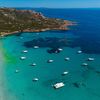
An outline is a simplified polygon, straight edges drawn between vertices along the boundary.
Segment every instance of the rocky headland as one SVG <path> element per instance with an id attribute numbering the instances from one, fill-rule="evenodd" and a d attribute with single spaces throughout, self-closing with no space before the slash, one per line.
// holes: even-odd
<path id="1" fill-rule="evenodd" d="M 45 17 L 42 13 L 33 11 L 34 10 L 18 10 L 14 8 L 0 8 L 0 36 L 3 36 L 13 34 L 24 32 L 40 32 L 50 30 L 69 30 L 68 26 L 72 25 L 74 24 L 70 21 L 61 19 L 54 18 L 51 18 Z"/>

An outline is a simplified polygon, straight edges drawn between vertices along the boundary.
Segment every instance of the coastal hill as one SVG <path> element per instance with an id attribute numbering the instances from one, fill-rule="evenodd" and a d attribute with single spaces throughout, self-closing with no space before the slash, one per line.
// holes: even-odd
<path id="1" fill-rule="evenodd" d="M 68 27 L 66 26 L 72 25 L 72 22 L 65 20 L 61 19 L 51 18 L 46 17 L 41 13 L 30 10 L 19 10 L 12 8 L 0 8 L 0 35 L 2 36 L 6 35 L 13 34 L 21 32 L 39 32 L 49 30 L 68 30 Z"/>

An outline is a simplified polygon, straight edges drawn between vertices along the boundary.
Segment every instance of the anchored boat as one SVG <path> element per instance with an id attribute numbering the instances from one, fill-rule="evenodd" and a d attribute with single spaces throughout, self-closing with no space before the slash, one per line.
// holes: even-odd
<path id="1" fill-rule="evenodd" d="M 18 73 L 20 71 L 17 69 L 16 68 L 15 73 Z"/>
<path id="2" fill-rule="evenodd" d="M 71 58 L 67 57 L 66 56 L 65 61 L 69 61 L 70 59 Z"/>
<path id="3" fill-rule="evenodd" d="M 32 66 L 36 66 L 36 63 L 33 63 Z"/>
<path id="4" fill-rule="evenodd" d="M 26 53 L 28 52 L 28 50 L 24 50 L 21 52 Z"/>
<path id="5" fill-rule="evenodd" d="M 76 52 L 79 54 L 81 54 L 83 52 L 80 50 Z"/>
<path id="6" fill-rule="evenodd" d="M 88 61 L 94 61 L 94 58 L 88 58 Z"/>
<path id="7" fill-rule="evenodd" d="M 55 61 L 51 59 L 46 62 L 51 63 Z"/>
<path id="8" fill-rule="evenodd" d="M 86 63 L 82 63 L 82 66 L 88 66 L 88 64 Z"/>
<path id="9" fill-rule="evenodd" d="M 40 79 L 36 78 L 33 78 L 33 81 L 38 81 Z"/>
<path id="10" fill-rule="evenodd" d="M 40 47 L 38 46 L 34 46 L 34 49 L 38 49 Z"/>
<path id="11" fill-rule="evenodd" d="M 19 58 L 22 60 L 25 60 L 26 58 L 27 57 L 23 56 Z"/>
<path id="12" fill-rule="evenodd" d="M 62 73 L 62 75 L 66 75 L 70 72 L 66 71 Z"/>
<path id="13" fill-rule="evenodd" d="M 65 86 L 66 85 L 62 82 L 58 83 L 57 83 L 52 86 L 56 89 L 58 89 Z"/>

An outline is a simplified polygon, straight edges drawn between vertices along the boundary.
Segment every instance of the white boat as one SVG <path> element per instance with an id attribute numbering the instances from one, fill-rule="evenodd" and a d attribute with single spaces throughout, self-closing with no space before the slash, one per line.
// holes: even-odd
<path id="1" fill-rule="evenodd" d="M 36 78 L 33 78 L 33 81 L 38 81 L 40 79 Z"/>
<path id="2" fill-rule="evenodd" d="M 58 89 L 62 87 L 66 85 L 62 82 L 58 83 L 57 83 L 52 86 L 56 89 Z"/>
<path id="3" fill-rule="evenodd" d="M 70 59 L 71 58 L 67 57 L 66 56 L 65 61 L 69 61 Z"/>
<path id="4" fill-rule="evenodd" d="M 16 68 L 15 73 L 18 73 L 20 71 L 17 69 Z"/>
<path id="5" fill-rule="evenodd" d="M 36 66 L 36 63 L 33 63 L 32 66 Z"/>
<path id="6" fill-rule="evenodd" d="M 82 66 L 88 66 L 88 64 L 87 63 L 83 63 Z"/>
<path id="7" fill-rule="evenodd" d="M 62 48 L 58 48 L 59 51 L 63 51 L 63 49 Z"/>
<path id="8" fill-rule="evenodd" d="M 88 61 L 94 61 L 94 58 L 88 58 Z"/>
<path id="9" fill-rule="evenodd" d="M 62 75 L 66 75 L 70 72 L 66 71 L 62 73 Z"/>
<path id="10" fill-rule="evenodd" d="M 23 56 L 19 58 L 22 60 L 25 60 L 26 58 L 27 57 Z"/>
<path id="11" fill-rule="evenodd" d="M 38 46 L 34 46 L 34 49 L 38 49 L 40 47 Z"/>
<path id="12" fill-rule="evenodd" d="M 50 59 L 52 60 L 48 60 L 47 62 L 50 63 L 54 62 L 54 60 Z"/>
<path id="13" fill-rule="evenodd" d="M 24 50 L 21 52 L 26 53 L 28 52 L 28 50 Z"/>
<path id="14" fill-rule="evenodd" d="M 79 54 L 81 54 L 83 52 L 80 50 L 76 52 Z"/>

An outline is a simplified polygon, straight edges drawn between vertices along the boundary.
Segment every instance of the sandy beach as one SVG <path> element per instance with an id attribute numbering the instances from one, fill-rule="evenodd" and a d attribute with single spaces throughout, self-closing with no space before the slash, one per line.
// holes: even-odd
<path id="1" fill-rule="evenodd" d="M 0 100 L 6 100 L 6 88 L 7 90 L 6 83 L 6 79 L 5 72 L 4 61 L 2 49 L 2 43 L 0 43 Z"/>
<path id="2" fill-rule="evenodd" d="M 4 61 L 5 62 L 3 55 L 2 48 L 2 43 L 0 43 L 0 100 L 16 100 L 14 96 L 13 95 L 9 95 L 9 90 L 6 83 L 7 80 L 6 77 L 5 71 L 6 69 Z"/>

